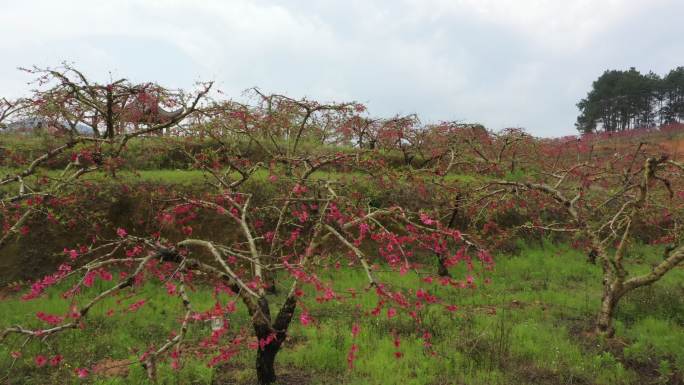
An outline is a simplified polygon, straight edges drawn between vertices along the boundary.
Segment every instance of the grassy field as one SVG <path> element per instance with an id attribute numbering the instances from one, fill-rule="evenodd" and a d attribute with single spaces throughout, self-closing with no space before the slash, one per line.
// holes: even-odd
<path id="1" fill-rule="evenodd" d="M 558 384 L 654 384 L 678 383 L 684 371 L 684 269 L 677 269 L 653 286 L 632 293 L 621 302 L 617 319 L 617 339 L 603 342 L 590 335 L 600 296 L 601 282 L 599 267 L 586 263 L 586 256 L 567 247 L 547 244 L 524 248 L 520 255 L 500 255 L 489 285 L 458 291 L 443 291 L 439 295 L 460 306 L 453 314 L 434 307 L 424 315 L 424 328 L 432 332 L 435 356 L 427 354 L 408 317 L 355 317 L 354 305 L 309 302 L 310 312 L 316 322 L 305 327 L 296 322 L 284 347 L 277 357 L 277 367 L 283 383 L 294 384 Z M 168 296 L 157 284 L 149 283 L 134 297 L 126 299 L 117 307 L 114 299 L 97 306 L 88 321 L 89 328 L 67 332 L 62 338 L 50 340 L 50 347 L 33 342 L 10 371 L 10 353 L 24 341 L 18 338 L 0 346 L 0 378 L 2 383 L 19 384 L 68 383 L 76 380 L 73 374 L 74 367 L 115 366 L 119 368 L 92 375 L 81 382 L 100 384 L 145 384 L 147 380 L 133 350 L 163 340 L 175 327 L 183 308 L 177 298 Z M 222 367 L 208 368 L 205 361 L 186 355 L 181 371 L 174 371 L 168 363 L 160 366 L 160 384 L 254 383 L 253 351 L 245 351 Z M 25 302 L 12 295 L 0 302 L 1 328 L 30 319 L 35 327 L 41 323 L 34 315 L 38 311 L 63 314 L 67 307 L 62 299 L 53 294 L 35 301 Z M 338 290 L 362 286 L 363 275 L 356 270 L 324 271 L 323 278 L 332 278 Z M 37 354 L 52 355 L 51 351 L 63 353 L 66 361 L 59 370 L 36 367 L 32 358 Z M 354 322 L 360 322 L 361 331 L 357 339 L 360 349 L 354 370 L 348 369 L 346 357 L 352 342 L 350 330 Z M 194 310 L 205 311 L 214 304 L 208 289 L 198 286 L 191 294 Z M 662 254 L 649 247 L 642 247 L 634 258 L 639 261 L 635 269 L 645 270 Z M 111 307 L 122 308 L 143 297 L 150 301 L 135 313 L 117 313 L 111 318 L 105 314 Z M 195 323 L 190 328 L 189 341 L 196 341 L 210 334 L 208 325 Z M 393 338 L 387 330 L 395 330 L 401 337 L 402 358 L 396 358 Z M 364 309 L 375 307 L 376 297 L 369 294 L 360 300 Z M 246 315 L 240 309 L 230 321 L 239 326 Z M 401 286 L 413 278 L 407 275 L 392 283 Z M 98 281 L 92 291 L 101 289 L 106 282 Z"/>

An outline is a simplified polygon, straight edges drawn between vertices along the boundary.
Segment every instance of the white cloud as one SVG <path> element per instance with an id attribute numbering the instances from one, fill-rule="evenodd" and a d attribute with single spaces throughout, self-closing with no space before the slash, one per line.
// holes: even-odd
<path id="1" fill-rule="evenodd" d="M 643 9 L 660 5 L 668 2 L 661 0 L 574 0 L 569 1 L 555 0 L 433 0 L 443 11 L 456 13 L 463 12 L 474 14 L 484 22 L 507 26 L 523 34 L 532 41 L 557 51 L 581 49 L 595 39 L 603 32 L 612 28 L 617 24 L 637 14 Z"/>
<path id="2" fill-rule="evenodd" d="M 574 105 L 597 75 L 607 68 L 656 65 L 675 65 L 678 60 L 671 55 L 683 46 L 673 36 L 681 36 L 681 28 L 672 17 L 684 10 L 677 0 L 382 0 L 311 1 L 301 0 L 217 0 L 191 1 L 169 0 L 119 0 L 114 2 L 27 0 L 3 4 L 0 20 L 1 48 L 5 59 L 0 62 L 0 81 L 4 93 L 11 95 L 26 91 L 26 78 L 12 69 L 17 66 L 54 65 L 68 59 L 95 77 L 124 76 L 140 81 L 153 80 L 172 86 L 188 87 L 196 80 L 216 80 L 226 93 L 237 97 L 242 89 L 257 85 L 268 91 L 333 100 L 357 100 L 370 103 L 371 111 L 384 114 L 417 112 L 427 120 L 460 119 L 481 121 L 495 129 L 519 124 L 540 135 L 570 134 L 576 113 Z M 645 18 L 671 20 L 639 30 Z M 636 54 L 647 48 L 650 55 Z"/>

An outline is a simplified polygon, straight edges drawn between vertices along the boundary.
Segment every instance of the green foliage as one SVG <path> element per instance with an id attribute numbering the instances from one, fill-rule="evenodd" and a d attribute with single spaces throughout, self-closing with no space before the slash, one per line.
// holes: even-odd
<path id="1" fill-rule="evenodd" d="M 674 369 L 680 371 L 684 371 L 684 327 L 680 324 L 675 323 L 670 321 L 651 317 L 646 317 L 633 325 L 625 334 L 634 342 L 624 349 L 625 357 L 643 363 L 648 363 L 652 365 L 658 365 L 665 370 L 671 371 Z"/>
<path id="2" fill-rule="evenodd" d="M 684 67 L 678 67 L 663 78 L 653 72 L 643 75 L 633 67 L 626 71 L 613 70 L 604 72 L 597 80 L 593 82 L 591 91 L 577 105 L 580 110 L 576 125 L 580 132 L 589 133 L 600 128 L 606 132 L 619 131 L 635 128 L 652 127 L 659 123 L 679 122 L 684 116 Z"/>

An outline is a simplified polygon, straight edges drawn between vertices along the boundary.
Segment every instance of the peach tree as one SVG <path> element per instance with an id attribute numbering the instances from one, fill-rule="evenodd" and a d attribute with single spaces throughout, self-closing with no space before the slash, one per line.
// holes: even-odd
<path id="1" fill-rule="evenodd" d="M 199 102 L 209 90 L 207 85 L 171 120 L 143 119 L 149 111 L 131 123 L 129 112 L 115 90 L 126 82 L 99 87 L 87 81 L 76 71 L 76 81 L 48 70 L 44 75 L 58 80 L 58 88 L 50 88 L 50 101 L 65 120 L 86 119 L 104 128 L 102 137 L 77 135 L 67 128 L 68 143 L 33 161 L 27 170 L 5 179 L 5 184 L 20 182 L 44 161 L 80 143 L 107 148 L 102 161 L 76 156 L 53 186 L 72 181 L 84 173 L 98 170 L 123 151 L 128 140 L 176 126 L 181 139 L 206 141 L 211 145 L 198 147 L 174 141 L 195 168 L 204 172 L 206 187 L 162 197 L 154 231 L 142 232 L 118 227 L 94 234 L 85 246 L 64 245 L 64 261 L 55 272 L 33 282 L 21 299 L 35 302 L 58 291 L 70 310 L 62 315 L 40 310 L 36 315 L 42 324 L 34 327 L 17 324 L 0 331 L 0 343 L 16 346 L 17 358 L 22 347 L 29 343 L 50 346 L 50 342 L 89 327 L 89 316 L 111 299 L 130 312 L 147 305 L 149 292 L 143 289 L 149 283 L 178 301 L 183 310 L 167 337 L 137 349 L 139 361 L 150 379 L 156 380 L 159 362 L 167 361 L 176 369 L 192 356 L 203 356 L 211 367 L 222 364 L 244 350 L 254 350 L 256 375 L 261 385 L 276 381 L 275 358 L 287 340 L 293 321 L 306 327 L 316 322 L 309 310 L 314 303 L 341 304 L 359 302 L 357 317 L 406 317 L 429 351 L 431 333 L 422 326 L 422 316 L 428 307 L 440 307 L 446 312 L 456 311 L 457 306 L 437 296 L 435 286 L 457 290 L 476 287 L 476 270 L 492 268 L 492 257 L 466 234 L 443 223 L 428 211 L 391 203 L 374 202 L 338 177 L 348 171 L 386 173 L 378 151 L 343 148 L 335 145 L 345 137 L 341 125 L 365 109 L 357 103 L 321 103 L 252 91 L 256 102 L 249 104 L 218 100 L 199 108 Z M 424 255 L 442 254 L 444 269 L 464 264 L 466 275 L 435 274 L 426 266 Z M 355 271 L 364 279 L 356 287 L 334 288 L 334 271 Z M 201 236 L 195 229 L 207 218 L 212 218 L 213 232 Z M 32 186 L 29 194 L 47 194 L 58 197 L 67 190 L 53 187 L 47 193 Z M 396 285 L 390 277 L 408 275 L 414 279 L 410 287 Z M 188 337 L 191 329 L 201 330 L 206 321 L 213 326 L 198 339 Z M 360 296 L 373 295 L 376 299 L 374 307 L 362 309 Z M 193 302 L 196 295 L 210 296 L 213 305 L 208 308 Z M 25 214 L 11 214 L 14 223 L 4 235 L 13 233 Z M 348 352 L 349 366 L 353 366 L 359 347 L 355 342 Z M 84 378 L 92 368 L 80 366 L 74 374 Z M 114 308 L 101 310 L 112 316 L 110 322 L 117 323 L 117 313 Z M 35 356 L 35 365 L 46 365 L 47 356 Z M 14 210 L 35 213 L 36 209 L 17 205 Z M 56 352 L 57 365 L 70 359 Z M 349 332 L 356 337 L 360 326 L 356 322 Z M 397 358 L 401 357 L 400 340 L 396 338 Z M 192 124 L 177 124 L 193 115 Z M 323 272 L 333 272 L 332 279 L 323 279 Z M 26 189 L 14 200 L 23 200 Z M 136 298 L 131 304 L 121 299 Z"/>

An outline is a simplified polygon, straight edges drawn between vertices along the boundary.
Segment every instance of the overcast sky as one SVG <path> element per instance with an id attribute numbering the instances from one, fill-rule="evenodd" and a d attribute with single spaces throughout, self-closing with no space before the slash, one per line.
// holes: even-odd
<path id="1" fill-rule="evenodd" d="M 359 101 L 367 104 L 372 115 L 386 116 L 416 112 L 424 122 L 455 120 L 484 123 L 488 128 L 523 127 L 537 136 L 557 136 L 575 133 L 576 101 L 585 96 L 593 80 L 606 69 L 625 69 L 633 66 L 644 72 L 652 70 L 661 75 L 684 62 L 684 0 L 358 0 L 336 1 L 294 0 L 140 0 L 136 1 L 0 0 L 0 95 L 18 96 L 27 91 L 28 76 L 16 70 L 16 66 L 54 66 L 67 60 L 98 80 L 126 77 L 134 81 L 156 81 L 168 87 L 191 87 L 196 80 L 214 80 L 228 96 L 239 97 L 243 89 L 256 86 L 266 91 L 327 101 Z"/>

